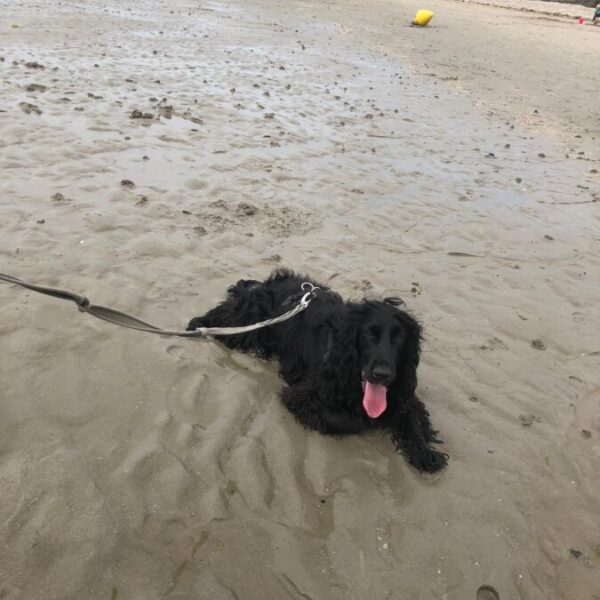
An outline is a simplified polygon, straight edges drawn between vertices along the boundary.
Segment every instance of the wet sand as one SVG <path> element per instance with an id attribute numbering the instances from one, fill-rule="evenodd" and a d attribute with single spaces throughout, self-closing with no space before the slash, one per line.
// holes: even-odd
<path id="1" fill-rule="evenodd" d="M 419 388 L 452 459 L 446 472 L 427 478 L 411 470 L 385 437 L 373 435 L 335 439 L 304 431 L 279 403 L 277 366 L 208 343 L 154 337 L 117 328 L 77 313 L 75 306 L 2 284 L 0 288 L 0 596 L 1 600 L 308 599 L 494 600 L 481 586 L 493 586 L 501 600 L 598 600 L 600 596 L 600 412 L 598 283 L 600 276 L 600 129 L 598 108 L 600 28 L 579 26 L 571 19 L 440 0 L 430 3 L 437 16 L 427 30 L 406 27 L 418 6 L 411 2 L 208 2 L 74 3 L 2 2 L 0 116 L 0 272 L 73 290 L 162 326 L 176 329 L 220 300 L 227 285 L 241 277 L 260 277 L 282 264 L 327 281 L 345 296 L 399 294 L 422 321 L 426 332 Z"/>

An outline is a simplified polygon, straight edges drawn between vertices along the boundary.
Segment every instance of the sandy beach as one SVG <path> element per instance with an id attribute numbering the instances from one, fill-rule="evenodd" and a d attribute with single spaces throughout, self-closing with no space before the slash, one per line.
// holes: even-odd
<path id="1" fill-rule="evenodd" d="M 135 0 L 131 2 L 0 0 L 0 272 L 85 294 L 94 302 L 123 310 L 160 326 L 177 330 L 222 299 L 226 286 L 240 278 L 262 278 L 279 265 L 310 273 L 347 297 L 400 295 L 425 327 L 419 389 L 450 456 L 449 468 L 434 477 L 419 475 L 379 434 L 333 439 L 302 429 L 280 403 L 277 365 L 230 351 L 215 343 L 151 336 L 105 324 L 79 312 L 70 304 L 0 283 L 0 600 L 600 600 L 600 109 L 600 26 L 579 25 L 574 17 L 592 10 L 542 2 L 471 3 L 433 0 L 434 21 L 425 29 L 408 27 L 420 2 L 397 1 Z"/>

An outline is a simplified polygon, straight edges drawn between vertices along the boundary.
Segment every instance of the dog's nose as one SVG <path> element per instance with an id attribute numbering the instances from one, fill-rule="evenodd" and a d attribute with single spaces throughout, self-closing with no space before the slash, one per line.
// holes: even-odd
<path id="1" fill-rule="evenodd" d="M 374 365 L 372 369 L 372 377 L 378 382 L 388 382 L 392 378 L 393 374 L 392 370 L 390 366 L 384 363 L 379 363 Z"/>

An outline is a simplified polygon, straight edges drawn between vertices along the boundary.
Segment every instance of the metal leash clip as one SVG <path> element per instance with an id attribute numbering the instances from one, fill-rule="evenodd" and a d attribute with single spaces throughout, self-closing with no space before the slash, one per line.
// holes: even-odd
<path id="1" fill-rule="evenodd" d="M 300 305 L 306 308 L 309 304 L 316 296 L 316 292 L 321 290 L 316 286 L 309 282 L 303 282 L 301 285 L 301 289 L 305 292 L 300 301 Z"/>

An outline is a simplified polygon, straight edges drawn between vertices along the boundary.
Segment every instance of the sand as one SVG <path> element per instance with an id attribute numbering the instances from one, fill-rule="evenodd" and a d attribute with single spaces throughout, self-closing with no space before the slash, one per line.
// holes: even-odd
<path id="1" fill-rule="evenodd" d="M 598 109 L 600 30 L 563 17 L 440 0 L 428 4 L 437 14 L 428 29 L 407 28 L 418 3 L 370 1 L 284 2 L 263 0 L 84 2 L 2 1 L 0 68 L 0 272 L 87 294 L 93 301 L 124 310 L 164 327 L 179 328 L 220 300 L 227 285 L 241 277 L 260 277 L 282 264 L 327 281 L 345 296 L 401 295 L 426 328 L 419 388 L 451 457 L 448 469 L 433 478 L 417 474 L 379 434 L 331 439 L 302 429 L 279 403 L 277 365 L 228 351 L 215 343 L 155 337 L 114 327 L 78 313 L 73 305 L 0 284 L 0 599 L 5 600 L 305 599 L 393 600 L 598 600 L 600 596 L 600 313 L 597 302 L 600 273 L 600 113 Z"/>

